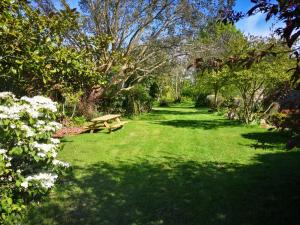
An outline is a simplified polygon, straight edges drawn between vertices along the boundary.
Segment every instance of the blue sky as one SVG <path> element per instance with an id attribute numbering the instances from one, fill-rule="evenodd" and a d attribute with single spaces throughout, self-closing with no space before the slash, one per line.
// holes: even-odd
<path id="1" fill-rule="evenodd" d="M 259 13 L 255 15 L 250 17 L 245 18 L 239 21 L 236 25 L 241 31 L 247 35 L 250 34 L 250 35 L 261 36 L 265 37 L 270 35 L 280 24 L 281 23 L 275 23 L 277 22 L 273 19 L 267 22 L 265 20 L 265 15 L 261 13 Z M 250 0 L 236 0 L 236 4 L 234 9 L 237 11 L 241 11 L 245 13 L 250 9 L 253 5 Z"/>
<path id="2" fill-rule="evenodd" d="M 261 36 L 265 37 L 270 35 L 274 29 L 275 30 L 277 26 L 278 28 L 278 24 L 276 25 L 274 20 L 271 20 L 266 23 L 265 19 L 265 15 L 264 15 L 260 13 L 253 16 L 245 18 L 239 21 L 236 25 L 244 34 L 249 35 Z M 236 0 L 236 4 L 234 8 L 237 11 L 241 11 L 245 13 L 250 9 L 253 5 L 250 0 Z M 78 0 L 67 0 L 71 7 L 78 8 Z"/>

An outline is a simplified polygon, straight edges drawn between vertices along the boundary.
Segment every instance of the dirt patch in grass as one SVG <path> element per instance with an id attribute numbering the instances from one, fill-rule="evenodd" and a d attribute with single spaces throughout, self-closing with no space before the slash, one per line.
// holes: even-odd
<path id="1" fill-rule="evenodd" d="M 65 127 L 61 129 L 56 132 L 53 136 L 53 137 L 58 138 L 60 138 L 66 136 L 71 136 L 80 134 L 86 132 L 86 129 L 82 127 Z"/>

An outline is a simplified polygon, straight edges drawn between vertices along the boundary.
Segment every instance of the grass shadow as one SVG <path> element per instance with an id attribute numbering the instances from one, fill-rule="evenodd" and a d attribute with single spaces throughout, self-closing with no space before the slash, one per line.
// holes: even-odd
<path id="1" fill-rule="evenodd" d="M 32 209 L 29 215 L 30 220 L 29 224 L 65 224 L 134 225 L 156 225 L 160 224 L 171 225 L 256 225 L 266 224 L 271 225 L 300 225 L 300 216 L 299 212 L 300 202 L 300 151 L 295 152 L 279 153 L 259 155 L 254 159 L 256 163 L 251 165 L 243 165 L 235 163 L 199 162 L 186 160 L 176 157 L 159 158 L 155 160 L 141 159 L 129 161 L 120 161 L 115 164 L 101 162 L 83 167 L 75 167 L 69 177 L 70 181 L 58 186 L 56 190 L 57 194 L 44 204 L 37 208 Z"/>
<path id="2" fill-rule="evenodd" d="M 195 111 L 186 111 L 174 110 L 170 110 L 172 109 L 171 107 L 169 111 L 168 109 L 154 109 L 150 112 L 153 114 L 158 115 L 163 115 L 161 114 L 168 115 L 193 115 L 208 114 L 212 114 L 208 112 L 207 109 L 203 109 Z M 180 109 L 182 109 L 181 107 Z"/>
<path id="3" fill-rule="evenodd" d="M 242 137 L 248 139 L 256 141 L 257 142 L 249 145 L 249 146 L 256 149 L 271 149 L 278 148 L 278 145 L 282 145 L 282 149 L 283 148 L 291 136 L 292 135 L 288 132 L 276 131 L 270 131 L 268 132 L 259 132 L 247 133 L 241 134 Z"/>
<path id="4" fill-rule="evenodd" d="M 215 129 L 225 127 L 231 127 L 240 126 L 241 124 L 240 122 L 231 120 L 224 119 L 204 120 L 180 120 L 176 119 L 178 120 L 159 121 L 155 123 L 165 126 L 171 126 L 179 128 L 184 128 L 203 129 Z"/>

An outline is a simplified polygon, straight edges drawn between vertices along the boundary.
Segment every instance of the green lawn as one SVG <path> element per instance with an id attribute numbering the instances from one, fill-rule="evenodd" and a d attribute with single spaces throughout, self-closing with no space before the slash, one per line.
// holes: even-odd
<path id="1" fill-rule="evenodd" d="M 141 116 L 132 120 L 122 129 L 110 134 L 104 133 L 87 134 L 66 138 L 64 150 L 60 154 L 60 158 L 71 163 L 74 169 L 62 180 L 44 203 L 32 209 L 29 215 L 29 224 L 41 224 L 62 225 L 66 224 L 101 225 L 156 225 L 160 224 L 179 225 L 213 225 L 217 224 L 240 225 L 271 225 L 276 224 L 289 225 L 300 224 L 300 150 L 293 150 L 288 152 L 283 149 L 286 136 L 278 133 L 270 132 L 255 126 L 245 126 L 216 115 L 208 113 L 206 109 L 198 110 L 187 107 L 173 107 L 169 108 L 157 108 L 150 114 Z"/>

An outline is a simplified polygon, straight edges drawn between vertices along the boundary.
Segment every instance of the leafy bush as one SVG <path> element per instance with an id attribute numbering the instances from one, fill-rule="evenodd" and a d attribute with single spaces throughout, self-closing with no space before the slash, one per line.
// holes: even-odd
<path id="1" fill-rule="evenodd" d="M 5 224 L 17 224 L 21 218 L 27 205 L 45 195 L 49 189 L 53 186 L 58 176 L 69 164 L 56 159 L 58 150 L 60 149 L 59 140 L 51 137 L 54 132 L 62 126 L 55 121 L 55 114 L 57 110 L 56 104 L 49 99 L 41 96 L 36 96 L 32 98 L 24 97 L 17 99 L 11 92 L 2 92 L 0 95 L 0 219 Z"/>
<path id="2" fill-rule="evenodd" d="M 269 122 L 273 125 L 278 129 L 283 130 L 287 130 L 291 132 L 291 137 L 288 141 L 287 145 L 286 146 L 288 150 L 293 148 L 296 147 L 300 147 L 300 116 L 299 111 L 295 113 L 291 110 L 284 110 L 287 111 L 283 113 L 283 112 L 275 114 L 270 117 L 268 122 Z"/>
<path id="3" fill-rule="evenodd" d="M 206 98 L 208 94 L 204 93 L 202 93 L 198 95 L 195 101 L 195 106 L 196 108 L 203 107 L 207 107 L 208 105 L 207 99 Z"/>
<path id="4" fill-rule="evenodd" d="M 178 96 L 180 97 L 175 98 L 173 102 L 173 103 L 177 104 L 182 102 L 182 97 Z"/>
<path id="5" fill-rule="evenodd" d="M 159 106 L 162 107 L 169 107 L 169 101 L 165 99 L 161 99 L 159 102 Z"/>
<path id="6" fill-rule="evenodd" d="M 288 129 L 295 133 L 296 133 L 300 134 L 300 114 L 296 113 L 298 114 L 289 113 L 291 114 L 285 113 L 278 113 L 273 115 L 272 115 L 269 120 L 273 125 L 279 129 Z"/>
<path id="7" fill-rule="evenodd" d="M 125 99 L 122 106 L 126 111 L 127 116 L 128 115 L 137 115 L 144 112 L 148 112 L 151 110 L 152 106 L 153 99 L 150 95 L 148 89 L 142 85 L 138 85 L 136 86 L 126 93 Z"/>
<path id="8" fill-rule="evenodd" d="M 208 95 L 206 98 L 207 101 L 210 108 L 214 109 L 218 109 L 220 107 L 224 100 L 222 96 L 218 95 L 216 99 L 215 96 L 216 95 L 211 94 L 213 95 Z"/>
<path id="9" fill-rule="evenodd" d="M 72 118 L 72 120 L 73 124 L 77 126 L 81 126 L 88 121 L 87 120 L 84 116 L 79 116 Z"/>

